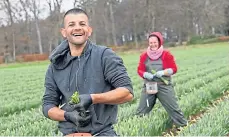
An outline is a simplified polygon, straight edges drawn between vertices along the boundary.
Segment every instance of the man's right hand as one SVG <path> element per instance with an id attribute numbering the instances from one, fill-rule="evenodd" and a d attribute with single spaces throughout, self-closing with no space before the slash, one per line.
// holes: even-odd
<path id="1" fill-rule="evenodd" d="M 71 112 L 66 111 L 64 114 L 64 117 L 66 120 L 67 121 L 74 123 L 76 126 L 83 127 L 87 126 L 91 121 L 92 116 L 90 115 L 92 114 L 89 114 L 85 116 L 81 116 L 80 113 L 81 112 L 79 112 L 75 110 Z"/>
<path id="2" fill-rule="evenodd" d="M 153 74 L 148 72 L 144 72 L 143 77 L 148 80 L 152 80 L 154 77 L 154 75 Z"/>
<path id="3" fill-rule="evenodd" d="M 63 106 L 61 109 L 67 111 L 67 112 L 71 112 L 78 109 L 76 106 L 76 104 L 67 103 L 64 105 Z"/>

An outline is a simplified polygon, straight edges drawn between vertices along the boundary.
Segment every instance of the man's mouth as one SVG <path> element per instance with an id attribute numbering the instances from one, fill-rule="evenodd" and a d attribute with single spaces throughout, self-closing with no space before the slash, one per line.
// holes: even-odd
<path id="1" fill-rule="evenodd" d="M 83 36 L 83 34 L 74 33 L 76 34 L 72 34 L 72 36 L 77 37 Z"/>

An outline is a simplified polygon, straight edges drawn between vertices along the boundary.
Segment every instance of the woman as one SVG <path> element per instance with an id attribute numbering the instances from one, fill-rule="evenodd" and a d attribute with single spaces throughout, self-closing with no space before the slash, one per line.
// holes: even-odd
<path id="1" fill-rule="evenodd" d="M 149 35 L 148 41 L 148 45 L 149 45 L 146 51 L 147 52 L 142 53 L 140 57 L 140 61 L 138 67 L 138 72 L 139 76 L 143 78 L 144 82 L 143 91 L 142 91 L 139 105 L 137 109 L 137 115 L 139 115 L 146 114 L 150 112 L 154 106 L 156 102 L 157 97 L 169 115 L 176 126 L 185 126 L 187 125 L 187 121 L 184 117 L 184 116 L 179 107 L 175 95 L 173 87 L 171 83 L 171 76 L 177 72 L 177 68 L 173 55 L 169 52 L 163 49 L 163 38 L 160 32 L 154 32 Z M 164 79 L 168 81 L 167 85 L 163 80 L 160 79 Z M 154 75 L 152 71 L 153 70 L 155 71 Z"/>

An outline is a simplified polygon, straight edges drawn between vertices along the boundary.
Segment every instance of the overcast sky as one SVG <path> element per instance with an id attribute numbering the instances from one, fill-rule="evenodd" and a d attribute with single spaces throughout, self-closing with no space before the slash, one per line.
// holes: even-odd
<path id="1" fill-rule="evenodd" d="M 48 13 L 48 5 L 46 4 L 46 0 L 35 0 L 40 2 L 40 7 L 41 7 L 45 10 L 42 10 L 40 15 L 39 16 L 40 18 L 44 18 L 47 17 Z M 73 8 L 73 1 L 75 0 L 63 0 L 62 4 L 61 11 L 66 11 L 72 8 Z M 0 20 L 6 20 L 7 17 L 5 12 L 1 10 L 0 11 Z M 10 0 L 10 1 L 12 4 L 12 6 L 15 6 L 18 2 L 20 0 Z M 1 25 L 1 21 L 0 23 Z"/>

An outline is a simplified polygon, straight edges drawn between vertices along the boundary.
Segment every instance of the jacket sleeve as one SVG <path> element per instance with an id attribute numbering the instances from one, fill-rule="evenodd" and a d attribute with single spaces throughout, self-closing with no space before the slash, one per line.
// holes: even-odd
<path id="1" fill-rule="evenodd" d="M 104 73 L 105 80 L 109 82 L 112 86 L 116 88 L 120 87 L 124 87 L 128 89 L 131 93 L 132 95 L 133 93 L 133 89 L 131 80 L 129 76 L 128 75 L 126 68 L 123 63 L 123 60 L 118 56 L 109 48 L 105 50 L 102 57 L 102 63 L 104 70 L 103 69 Z"/>
<path id="2" fill-rule="evenodd" d="M 45 92 L 42 99 L 42 110 L 45 117 L 49 118 L 48 115 L 48 111 L 52 108 L 58 106 L 60 103 L 60 97 L 61 95 L 59 90 L 57 86 L 53 77 L 53 74 L 52 65 L 49 65 L 48 69 L 46 73 L 45 80 L 45 85 L 44 83 L 45 88 Z"/>
<path id="3" fill-rule="evenodd" d="M 143 53 L 140 57 L 140 59 L 138 65 L 137 71 L 139 75 L 139 76 L 143 78 L 143 75 L 146 70 L 146 67 L 144 62 L 145 62 L 147 55 L 146 57 L 146 53 Z"/>
<path id="4" fill-rule="evenodd" d="M 175 74 L 177 71 L 177 66 L 173 55 L 169 52 L 167 52 L 165 60 L 167 65 L 166 64 L 166 68 L 171 68 L 173 70 L 173 74 Z"/>

